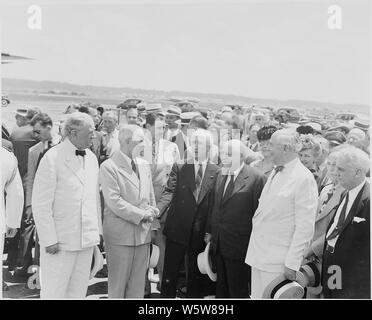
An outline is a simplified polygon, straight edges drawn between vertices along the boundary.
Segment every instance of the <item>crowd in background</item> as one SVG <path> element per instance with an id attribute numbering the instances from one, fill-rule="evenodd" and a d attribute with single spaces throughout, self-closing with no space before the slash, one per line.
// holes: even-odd
<path id="1" fill-rule="evenodd" d="M 18 109 L 15 116 L 17 127 L 11 132 L 2 125 L 2 177 L 4 217 L 7 259 L 4 263 L 16 276 L 28 278 L 33 264 L 41 267 L 41 298 L 81 298 L 85 296 L 96 246 L 106 255 L 108 270 L 108 298 L 142 298 L 151 295 L 150 282 L 155 282 L 163 298 L 175 298 L 180 293 L 189 298 L 212 296 L 219 298 L 274 298 L 283 290 L 289 298 L 302 287 L 301 296 L 309 298 L 370 298 L 369 126 L 355 124 L 351 127 L 341 125 L 325 130 L 317 123 L 291 123 L 260 112 L 244 114 L 241 108 L 224 107 L 218 112 L 141 103 L 122 112 L 83 105 L 67 107 L 63 120 L 57 123 L 47 114 L 36 108 Z M 342 267 L 342 286 L 329 286 L 329 267 L 335 265 Z M 208 245 L 213 260 L 211 271 L 202 273 L 198 260 Z M 159 247 L 159 258 L 155 269 L 149 273 L 150 243 Z M 315 280 L 298 280 L 310 269 Z M 186 279 L 180 286 L 180 278 Z"/>

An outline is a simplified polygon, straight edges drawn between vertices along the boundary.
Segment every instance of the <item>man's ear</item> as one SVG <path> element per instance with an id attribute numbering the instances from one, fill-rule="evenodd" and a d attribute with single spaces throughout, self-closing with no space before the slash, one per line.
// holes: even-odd
<path id="1" fill-rule="evenodd" d="M 356 176 L 359 177 L 364 175 L 365 176 L 363 173 L 364 172 L 360 169 L 356 169 Z"/>

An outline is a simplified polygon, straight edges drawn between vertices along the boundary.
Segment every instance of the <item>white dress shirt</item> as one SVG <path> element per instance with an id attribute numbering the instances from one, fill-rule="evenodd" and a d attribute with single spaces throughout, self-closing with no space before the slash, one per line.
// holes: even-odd
<path id="1" fill-rule="evenodd" d="M 231 178 L 232 175 L 235 183 L 235 181 L 236 179 L 242 169 L 244 165 L 244 161 L 232 174 L 229 174 L 226 180 L 224 188 L 224 192 L 223 195 L 225 194 L 227 187 L 230 182 Z"/>
<path id="2" fill-rule="evenodd" d="M 352 206 L 358 194 L 363 187 L 366 181 L 366 179 L 364 179 L 362 183 L 361 183 L 357 186 L 349 191 L 348 190 L 349 196 L 349 198 L 345 214 L 345 220 L 346 220 Z M 326 237 L 327 237 L 333 232 L 336 227 L 338 223 L 341 212 L 345 202 L 346 196 L 345 196 L 337 210 L 333 223 L 329 229 Z M 332 239 L 328 240 L 327 241 L 328 245 L 334 248 L 336 244 L 338 237 L 338 236 Z"/>

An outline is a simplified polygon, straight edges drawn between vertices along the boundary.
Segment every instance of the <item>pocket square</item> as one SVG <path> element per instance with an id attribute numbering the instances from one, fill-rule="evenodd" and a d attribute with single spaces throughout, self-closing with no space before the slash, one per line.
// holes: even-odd
<path id="1" fill-rule="evenodd" d="M 359 223 L 365 221 L 366 221 L 366 219 L 358 217 L 354 217 L 353 220 L 353 222 Z"/>

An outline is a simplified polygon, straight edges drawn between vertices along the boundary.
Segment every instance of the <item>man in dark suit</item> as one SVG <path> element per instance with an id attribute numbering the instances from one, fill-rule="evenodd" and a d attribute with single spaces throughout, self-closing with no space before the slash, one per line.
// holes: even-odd
<path id="1" fill-rule="evenodd" d="M 346 190 L 341 200 L 333 219 L 330 222 L 326 235 L 323 257 L 322 278 L 323 294 L 325 298 L 334 299 L 370 299 L 371 295 L 370 266 L 370 187 L 366 177 L 370 164 L 368 155 L 363 151 L 354 147 L 348 147 L 339 151 L 337 162 L 337 167 L 340 183 Z"/>
<path id="2" fill-rule="evenodd" d="M 180 268 L 186 257 L 187 277 L 187 298 L 200 298 L 209 294 L 208 290 L 209 286 L 207 276 L 200 273 L 197 266 L 197 255 L 204 250 L 204 241 L 205 229 L 210 203 L 210 191 L 213 190 L 216 174 L 219 167 L 209 161 L 208 155 L 212 141 L 212 135 L 206 130 L 198 129 L 191 136 L 190 158 L 182 164 L 174 164 L 165 189 L 158 203 L 160 215 L 167 214 L 163 233 L 166 237 L 166 244 L 163 275 L 161 290 L 162 297 L 169 298 L 176 297 L 178 274 Z"/>
<path id="3" fill-rule="evenodd" d="M 265 183 L 266 179 L 264 175 L 252 168 L 246 165 L 244 161 L 246 157 L 246 147 L 240 140 L 230 140 L 224 144 L 221 154 L 221 159 L 223 167 L 217 178 L 215 189 L 213 193 L 213 206 L 208 221 L 206 241 L 211 241 L 212 247 L 216 260 L 217 277 L 216 294 L 216 298 L 248 298 L 250 294 L 250 283 L 251 269 L 244 261 L 247 250 L 252 227 L 252 218 L 258 205 L 258 201 Z"/>

